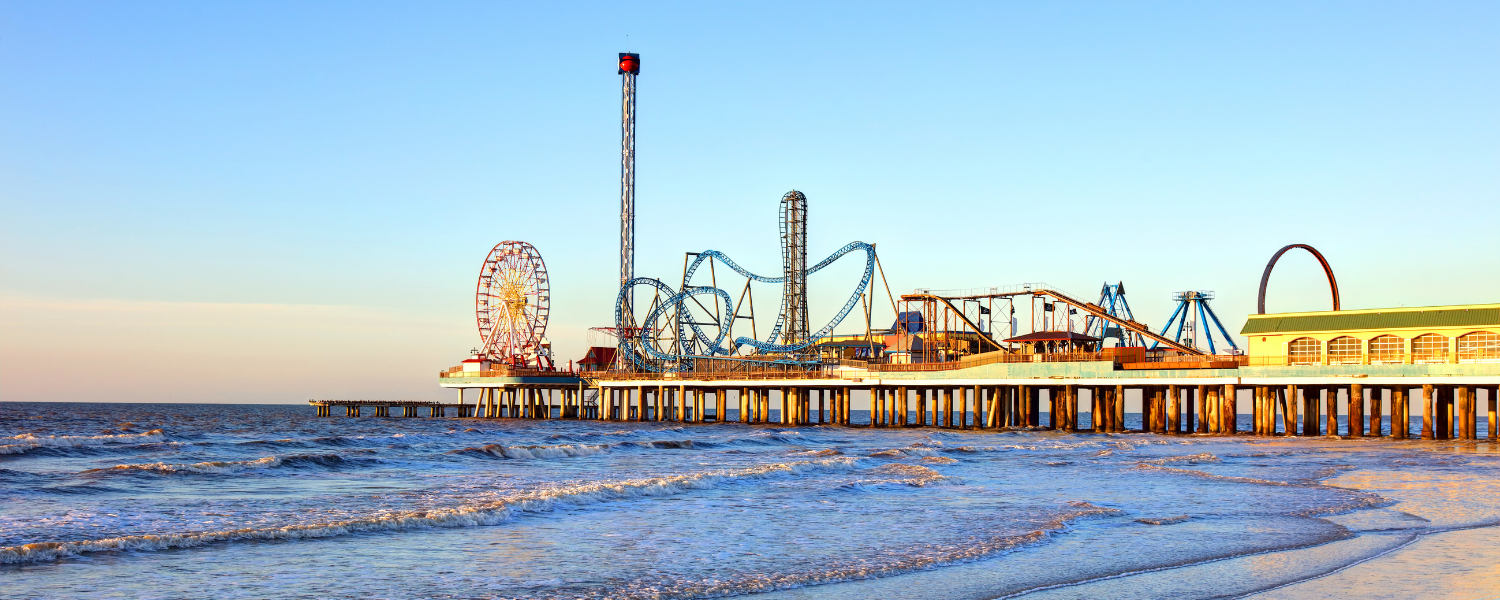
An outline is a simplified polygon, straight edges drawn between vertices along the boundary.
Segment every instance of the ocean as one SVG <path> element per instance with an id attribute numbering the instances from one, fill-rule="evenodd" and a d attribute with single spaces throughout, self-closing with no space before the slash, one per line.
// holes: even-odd
<path id="1" fill-rule="evenodd" d="M 703 598 L 748 595 L 769 598 L 1209 598 L 1228 597 L 1493 598 L 1499 596 L 1500 455 L 1490 442 L 1358 440 L 847 428 L 410 418 L 315 418 L 310 406 L 65 403 L 0 403 L 0 598 Z"/>

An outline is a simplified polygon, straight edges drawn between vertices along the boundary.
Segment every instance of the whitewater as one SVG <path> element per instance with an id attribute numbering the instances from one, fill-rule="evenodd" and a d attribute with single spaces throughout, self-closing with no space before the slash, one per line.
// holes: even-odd
<path id="1" fill-rule="evenodd" d="M 702 598 L 750 595 L 765 598 L 979 598 L 1488 597 L 1498 557 L 1488 541 L 1500 519 L 1500 453 L 1488 442 L 1295 439 L 858 428 L 406 418 L 315 418 L 306 406 L 0 403 L 0 598 L 256 598 Z M 1451 572 L 1467 587 L 1431 576 Z"/>

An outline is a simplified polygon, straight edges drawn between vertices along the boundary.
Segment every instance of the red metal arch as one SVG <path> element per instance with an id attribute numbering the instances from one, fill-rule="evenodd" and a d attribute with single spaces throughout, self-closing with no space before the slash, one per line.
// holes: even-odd
<path id="1" fill-rule="evenodd" d="M 1311 253 L 1319 262 L 1324 270 L 1330 284 L 1332 300 L 1332 310 L 1336 311 L 1340 310 L 1340 302 L 1338 289 L 1335 277 L 1327 260 L 1315 249 L 1309 245 L 1303 244 L 1292 244 L 1282 248 L 1274 254 L 1265 268 L 1260 284 L 1258 299 L 1258 314 L 1266 314 L 1265 300 L 1268 281 L 1274 266 L 1282 255 L 1289 250 L 1296 248 L 1302 248 Z"/>

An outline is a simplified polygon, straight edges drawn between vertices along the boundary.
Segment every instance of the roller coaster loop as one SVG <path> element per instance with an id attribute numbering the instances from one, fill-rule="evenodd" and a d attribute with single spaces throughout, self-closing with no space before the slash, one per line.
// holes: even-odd
<path id="1" fill-rule="evenodd" d="M 851 242 L 805 272 L 810 275 L 833 263 L 843 256 L 856 250 L 865 250 L 866 262 L 862 277 L 853 293 L 829 323 L 809 337 L 809 341 L 797 344 L 777 344 L 784 315 L 779 315 L 776 324 L 765 342 L 747 337 L 735 338 L 732 346 L 725 348 L 724 341 L 734 317 L 733 304 L 727 291 L 709 286 L 690 286 L 678 292 L 655 278 L 633 278 L 622 286 L 615 305 L 616 327 L 623 331 L 628 327 L 638 327 L 642 330 L 659 330 L 656 323 L 674 309 L 681 315 L 689 298 L 701 295 L 715 295 L 722 301 L 723 313 L 717 316 L 718 335 L 710 337 L 697 322 L 682 323 L 678 326 L 677 339 L 679 348 L 686 347 L 689 340 L 696 340 L 709 350 L 707 355 L 675 354 L 663 351 L 652 344 L 624 338 L 620 339 L 620 350 L 640 368 L 651 371 L 677 371 L 690 369 L 694 358 L 732 357 L 743 345 L 753 348 L 759 353 L 780 354 L 794 353 L 810 347 L 816 340 L 828 336 L 852 310 L 872 281 L 875 267 L 875 250 L 872 245 L 861 242 Z M 639 324 L 626 323 L 625 302 L 630 289 L 642 285 L 652 287 L 666 298 L 656 305 Z M 764 283 L 783 283 L 786 277 L 768 277 L 748 271 L 721 252 L 706 249 L 684 270 L 684 281 L 691 281 L 692 276 L 701 264 L 710 259 L 717 260 L 747 279 Z M 794 359 L 780 358 L 766 361 L 777 363 L 797 363 L 806 362 Z M 637 344 L 642 351 L 634 351 Z"/>

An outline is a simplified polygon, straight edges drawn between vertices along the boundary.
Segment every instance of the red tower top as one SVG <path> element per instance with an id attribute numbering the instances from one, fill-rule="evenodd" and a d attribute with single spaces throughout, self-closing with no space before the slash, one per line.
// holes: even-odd
<path id="1" fill-rule="evenodd" d="M 622 74 L 626 73 L 637 74 L 640 72 L 640 58 L 638 53 L 619 53 L 618 74 Z"/>

